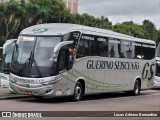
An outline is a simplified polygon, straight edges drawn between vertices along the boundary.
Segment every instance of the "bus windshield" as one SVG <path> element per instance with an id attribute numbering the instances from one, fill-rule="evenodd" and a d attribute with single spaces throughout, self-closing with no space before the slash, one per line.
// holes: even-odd
<path id="1" fill-rule="evenodd" d="M 20 76 L 31 77 L 45 77 L 49 76 L 54 75 L 56 70 L 55 65 L 56 64 L 53 60 L 53 52 L 56 45 L 60 42 L 61 42 L 61 37 L 32 37 L 20 36 L 17 43 L 15 48 L 13 58 L 12 60 L 11 71 Z"/>
<path id="2" fill-rule="evenodd" d="M 13 43 L 9 44 L 6 48 L 6 53 L 3 55 L 1 63 L 1 72 L 7 74 L 11 73 L 10 72 L 10 65 L 12 57 L 14 46 L 15 48 L 15 43 Z"/>

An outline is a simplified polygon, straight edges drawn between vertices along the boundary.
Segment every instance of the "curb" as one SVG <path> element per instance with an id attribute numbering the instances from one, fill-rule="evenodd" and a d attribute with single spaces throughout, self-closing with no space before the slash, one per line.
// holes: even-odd
<path id="1" fill-rule="evenodd" d="M 156 86 L 154 87 L 150 88 L 153 90 L 160 90 L 160 86 Z"/>
<path id="2" fill-rule="evenodd" d="M 31 98 L 33 96 L 23 95 L 19 95 L 17 94 L 15 95 L 11 94 L 13 95 L 7 95 L 9 96 L 5 95 L 0 96 L 0 100 L 4 100 L 15 99 L 27 98 Z"/>

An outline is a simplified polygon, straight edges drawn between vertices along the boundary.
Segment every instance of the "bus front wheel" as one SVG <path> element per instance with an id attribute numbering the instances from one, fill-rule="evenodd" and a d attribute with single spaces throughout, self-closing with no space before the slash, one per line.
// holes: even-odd
<path id="1" fill-rule="evenodd" d="M 75 86 L 73 95 L 72 98 L 73 96 L 73 101 L 80 101 L 82 98 L 83 93 L 82 90 L 83 92 L 82 88 L 83 88 L 81 83 L 79 82 L 77 82 Z"/>

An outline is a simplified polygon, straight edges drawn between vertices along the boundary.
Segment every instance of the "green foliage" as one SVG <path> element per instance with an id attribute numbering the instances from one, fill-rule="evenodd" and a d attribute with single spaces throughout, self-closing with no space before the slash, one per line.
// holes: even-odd
<path id="1" fill-rule="evenodd" d="M 131 21 L 127 22 L 124 22 L 120 24 L 115 25 L 114 27 L 114 31 L 129 35 L 135 37 L 136 37 L 144 38 L 146 36 L 144 34 L 145 32 L 142 26 L 134 23 Z"/>
<path id="2" fill-rule="evenodd" d="M 143 20 L 143 25 L 139 25 L 132 22 L 133 21 L 125 22 L 120 24 L 116 24 L 114 27 L 112 24 L 107 18 L 103 16 L 99 18 L 94 18 L 96 17 L 86 14 L 88 13 L 80 14 L 76 14 L 70 13 L 70 12 L 65 6 L 62 1 L 63 0 L 28 0 L 28 2 L 24 4 L 21 4 L 16 1 L 18 0 L 11 0 L 8 2 L 0 3 L 0 43 L 1 47 L 2 45 L 5 41 L 6 40 L 10 38 L 17 38 L 19 34 L 20 31 L 25 28 L 36 24 L 47 23 L 69 23 L 80 24 L 88 26 L 101 28 L 113 30 L 121 33 L 130 35 L 136 37 L 155 40 L 160 41 L 160 30 L 156 30 L 155 26 L 151 21 L 147 20 Z"/>
<path id="3" fill-rule="evenodd" d="M 152 39 L 153 40 L 157 40 L 158 36 L 157 33 L 158 35 L 158 31 L 157 31 L 155 26 L 152 22 L 148 20 L 144 20 L 143 23 L 143 28 L 145 31 L 145 38 Z"/>
<path id="4" fill-rule="evenodd" d="M 14 35 L 20 25 L 22 19 L 21 16 L 23 15 L 24 11 L 18 3 L 17 1 L 12 0 L 9 2 L 7 2 L 0 4 L 0 35 L 3 36 L 2 38 L 4 38 L 5 35 L 5 39 L 11 38 L 15 36 Z"/>
<path id="5" fill-rule="evenodd" d="M 0 45 L 2 46 L 4 43 L 6 39 L 5 40 L 5 36 L 1 35 L 0 36 Z"/>
<path id="6" fill-rule="evenodd" d="M 133 21 L 126 22 L 120 23 L 122 24 L 117 24 L 115 25 L 113 30 L 117 32 L 118 32 L 129 35 L 135 37 L 141 38 L 155 40 L 153 41 L 158 41 L 160 38 L 157 36 L 159 36 L 159 32 L 155 27 L 155 26 L 152 22 L 148 20 L 144 20 L 143 23 L 143 25 L 141 25 L 131 22 Z"/>

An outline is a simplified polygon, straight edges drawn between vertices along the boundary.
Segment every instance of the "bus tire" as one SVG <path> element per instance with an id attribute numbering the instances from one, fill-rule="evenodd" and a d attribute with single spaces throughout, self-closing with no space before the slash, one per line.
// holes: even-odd
<path id="1" fill-rule="evenodd" d="M 134 85 L 133 94 L 135 96 L 140 95 L 140 87 L 141 89 L 140 82 L 137 80 L 136 80 Z"/>
<path id="2" fill-rule="evenodd" d="M 140 87 L 141 89 L 140 82 L 137 80 L 136 80 L 134 85 L 134 89 L 132 91 L 128 91 L 124 92 L 128 95 L 131 95 L 136 96 L 140 95 Z"/>
<path id="3" fill-rule="evenodd" d="M 77 82 L 75 86 L 74 91 L 72 98 L 74 102 L 79 101 L 82 99 L 83 92 L 82 88 L 83 88 L 81 83 L 79 82 Z"/>
<path id="4" fill-rule="evenodd" d="M 132 92 L 131 91 L 131 95 L 138 96 L 136 95 L 140 95 L 140 88 L 141 90 L 140 84 L 138 80 L 136 80 L 134 84 L 134 88 Z"/>

